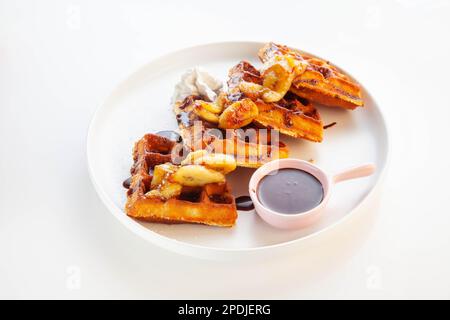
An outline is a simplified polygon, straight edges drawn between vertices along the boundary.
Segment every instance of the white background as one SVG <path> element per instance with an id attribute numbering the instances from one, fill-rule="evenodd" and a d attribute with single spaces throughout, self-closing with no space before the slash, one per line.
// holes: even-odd
<path id="1" fill-rule="evenodd" d="M 12 1 L 0 0 L 0 298 L 424 298 L 450 298 L 450 252 L 449 159 L 450 101 L 448 97 L 450 68 L 448 33 L 450 29 L 450 1 L 401 0 L 395 1 L 197 1 Z M 212 262 L 176 255 L 148 244 L 127 230 L 109 214 L 97 196 L 88 177 L 85 154 L 87 129 L 94 111 L 120 81 L 136 69 L 159 55 L 191 45 L 226 40 L 278 41 L 329 58 L 361 80 L 380 103 L 390 125 L 392 144 L 389 171 L 375 200 L 352 219 L 325 234 L 311 240 L 294 255 L 254 261 Z"/>

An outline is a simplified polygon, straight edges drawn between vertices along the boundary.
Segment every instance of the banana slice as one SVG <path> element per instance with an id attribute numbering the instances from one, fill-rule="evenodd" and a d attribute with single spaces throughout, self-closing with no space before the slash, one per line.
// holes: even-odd
<path id="1" fill-rule="evenodd" d="M 208 155 L 208 154 L 207 150 L 201 149 L 199 150 L 193 151 L 189 153 L 186 157 L 181 163 L 182 166 L 193 164 L 198 164 L 196 161 Z"/>
<path id="2" fill-rule="evenodd" d="M 147 192 L 145 196 L 150 198 L 155 197 L 160 198 L 165 200 L 176 197 L 181 194 L 182 189 L 182 185 L 175 183 L 166 183 L 162 185 L 161 184 L 160 188 L 154 189 L 148 192 Z"/>
<path id="3" fill-rule="evenodd" d="M 287 92 L 290 88 L 295 75 L 292 69 L 287 70 L 280 64 L 275 64 L 264 71 L 263 75 L 263 86 L 268 89 L 277 93 L 279 95 L 267 95 L 263 97 L 266 102 L 275 102 L 280 100 Z M 274 98 L 279 100 L 271 100 Z"/>
<path id="4" fill-rule="evenodd" d="M 166 164 L 156 165 L 154 168 L 153 177 L 151 183 L 151 189 L 155 188 L 160 185 L 165 181 L 163 180 L 167 180 L 168 176 L 173 173 L 177 170 L 176 166 L 170 163 L 164 163 Z"/>
<path id="5" fill-rule="evenodd" d="M 210 154 L 196 161 L 196 164 L 200 164 L 205 166 L 209 168 L 222 173 L 227 174 L 235 170 L 237 165 L 234 157 L 230 155 L 219 153 L 215 154 Z"/>
<path id="6" fill-rule="evenodd" d="M 245 81 L 243 81 L 239 83 L 238 87 L 240 91 L 241 92 L 245 94 L 245 96 L 249 97 L 250 99 L 255 100 L 259 98 L 266 90 L 263 86 L 256 83 L 249 82 Z"/>
<path id="7" fill-rule="evenodd" d="M 169 199 L 177 196 L 181 194 L 182 189 L 182 185 L 175 183 L 167 183 L 163 185 L 160 190 L 161 196 L 165 199 Z"/>
<path id="8" fill-rule="evenodd" d="M 217 113 L 210 111 L 211 110 L 217 111 L 218 107 L 216 108 L 212 106 L 216 106 L 215 105 L 207 103 L 202 101 L 203 102 L 196 102 L 193 108 L 194 113 L 204 120 L 213 123 L 218 123 L 219 121 L 219 117 Z"/>
<path id="9" fill-rule="evenodd" d="M 203 165 L 209 168 L 222 173 L 227 174 L 235 170 L 237 165 L 234 157 L 230 155 L 219 153 L 209 153 L 205 150 L 198 150 L 190 153 L 187 157 L 181 164 L 184 165 L 194 164 Z"/>
<path id="10" fill-rule="evenodd" d="M 263 101 L 268 103 L 272 102 L 276 102 L 281 100 L 284 96 L 286 92 L 284 93 L 280 93 L 270 90 L 265 90 L 262 95 L 261 97 Z"/>
<path id="11" fill-rule="evenodd" d="M 275 91 L 269 89 L 261 85 L 254 83 L 244 81 L 239 84 L 239 90 L 252 100 L 255 100 L 259 98 L 266 102 L 274 102 L 278 101 L 282 99 L 285 93 L 281 94 Z"/>
<path id="12" fill-rule="evenodd" d="M 222 112 L 229 103 L 228 96 L 226 92 L 222 91 L 223 92 L 220 92 L 216 99 L 215 103 L 219 108 L 220 106 L 221 111 L 219 112 Z"/>
<path id="13" fill-rule="evenodd" d="M 265 102 L 275 102 L 281 100 L 290 88 L 293 81 L 296 76 L 304 71 L 304 64 L 290 56 L 286 55 L 278 55 L 266 63 L 265 69 L 262 73 L 263 81 L 263 87 L 269 91 L 264 91 L 262 97 Z"/>
<path id="14" fill-rule="evenodd" d="M 184 186 L 193 186 L 191 187 L 199 186 L 203 186 L 207 184 L 214 183 L 218 183 L 225 182 L 225 178 L 224 174 L 205 167 L 201 165 L 187 165 L 179 168 L 171 177 L 172 181 Z"/>
<path id="15" fill-rule="evenodd" d="M 235 102 L 229 106 L 224 110 L 220 116 L 219 121 L 219 128 L 228 129 L 235 129 L 243 127 L 251 123 L 258 115 L 258 108 L 255 104 L 251 99 L 245 98 L 245 99 Z"/>
<path id="16" fill-rule="evenodd" d="M 198 100 L 195 102 L 196 106 L 198 105 L 208 111 L 212 113 L 217 114 L 221 113 L 223 109 L 221 105 L 216 103 L 212 103 L 200 100 Z"/>

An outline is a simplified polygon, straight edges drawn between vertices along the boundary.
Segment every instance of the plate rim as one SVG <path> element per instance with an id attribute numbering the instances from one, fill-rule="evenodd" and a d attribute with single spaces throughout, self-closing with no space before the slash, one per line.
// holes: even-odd
<path id="1" fill-rule="evenodd" d="M 190 50 L 201 50 L 202 48 L 218 46 L 231 46 L 254 45 L 262 46 L 268 42 L 241 40 L 243 41 L 223 41 L 202 43 L 171 51 L 158 55 L 146 63 L 142 65 L 117 82 L 113 88 L 102 102 L 96 109 L 89 124 L 86 140 L 86 157 L 89 176 L 92 183 L 101 201 L 112 214 L 128 229 L 151 243 L 179 254 L 186 255 L 211 258 L 213 256 L 217 257 L 223 254 L 260 252 L 275 249 L 288 247 L 302 243 L 308 240 L 319 236 L 337 227 L 350 219 L 354 214 L 372 195 L 378 187 L 385 176 L 390 162 L 391 154 L 390 126 L 381 108 L 366 86 L 360 85 L 376 106 L 383 124 L 386 138 L 384 164 L 369 192 L 362 198 L 354 208 L 348 211 L 346 215 L 333 223 L 319 230 L 300 238 L 273 244 L 255 247 L 235 248 L 221 248 L 195 244 L 179 240 L 162 235 L 152 230 L 147 229 L 138 222 L 127 216 L 124 211 L 114 204 L 113 200 L 107 195 L 105 190 L 100 185 L 94 173 L 92 162 L 92 143 L 96 123 L 102 110 L 108 102 L 114 95 L 118 88 L 125 84 L 144 69 L 163 60 Z M 338 68 L 344 71 L 350 78 L 355 79 L 352 74 L 343 69 L 339 66 L 334 64 Z M 304 50 L 299 51 L 314 57 L 321 57 Z"/>

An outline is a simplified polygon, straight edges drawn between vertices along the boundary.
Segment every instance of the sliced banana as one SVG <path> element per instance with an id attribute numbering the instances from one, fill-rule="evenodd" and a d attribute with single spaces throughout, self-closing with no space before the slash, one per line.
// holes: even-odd
<path id="1" fill-rule="evenodd" d="M 196 150 L 198 151 L 191 152 L 185 160 L 183 160 L 182 165 L 187 165 L 192 164 L 203 165 L 209 168 L 224 174 L 228 174 L 236 169 L 236 161 L 234 157 L 230 155 L 219 153 L 209 153 L 205 150 Z"/>
<path id="2" fill-rule="evenodd" d="M 197 100 L 195 103 L 197 107 L 197 105 L 212 113 L 217 114 L 221 113 L 223 109 L 221 105 L 220 104 L 212 103 L 200 100 Z"/>
<path id="3" fill-rule="evenodd" d="M 272 102 L 276 102 L 281 100 L 284 96 L 286 92 L 282 94 L 279 93 L 271 90 L 265 90 L 262 94 L 261 98 L 262 98 L 263 101 L 268 103 Z"/>
<path id="4" fill-rule="evenodd" d="M 219 121 L 219 128 L 228 129 L 235 129 L 243 127 L 247 125 L 253 121 L 258 115 L 258 108 L 255 104 L 251 99 L 245 98 L 245 99 L 235 102 L 229 106 L 224 110 L 220 116 Z"/>
<path id="5" fill-rule="evenodd" d="M 210 111 L 203 105 L 199 103 L 199 104 L 196 103 L 193 108 L 194 113 L 204 120 L 213 123 L 218 123 L 219 121 L 219 117 L 217 114 Z"/>
<path id="6" fill-rule="evenodd" d="M 170 163 L 166 163 L 164 164 L 158 165 L 154 167 L 153 177 L 151 183 L 151 189 L 155 188 L 160 185 L 166 180 L 168 176 L 177 170 L 176 166 Z"/>
<path id="7" fill-rule="evenodd" d="M 266 63 L 264 70 L 262 73 L 263 81 L 263 87 L 267 90 L 262 93 L 262 99 L 266 102 L 275 102 L 281 100 L 290 88 L 293 81 L 296 76 L 304 71 L 305 65 L 300 61 L 288 55 L 278 55 Z"/>
<path id="8" fill-rule="evenodd" d="M 239 84 L 239 90 L 252 100 L 255 100 L 259 98 L 266 102 L 274 102 L 278 101 L 282 99 L 285 93 L 281 94 L 275 91 L 269 89 L 261 85 L 254 83 L 244 81 Z M 275 79 L 270 81 L 276 81 Z"/>
<path id="9" fill-rule="evenodd" d="M 228 96 L 226 92 L 222 91 L 223 92 L 220 92 L 216 99 L 215 103 L 219 108 L 220 106 L 221 111 L 219 112 L 222 112 L 229 103 Z"/>
<path id="10" fill-rule="evenodd" d="M 154 189 L 148 192 L 147 192 L 145 196 L 151 198 L 160 198 L 165 200 L 176 197 L 181 194 L 182 189 L 182 185 L 175 183 L 166 183 L 162 185 L 161 184 L 160 188 Z"/>
<path id="11" fill-rule="evenodd" d="M 191 187 L 199 186 L 203 186 L 207 184 L 214 183 L 218 183 L 225 182 L 225 178 L 224 174 L 205 167 L 201 165 L 188 165 L 180 167 L 171 177 L 171 181 L 175 182 L 184 186 L 193 186 Z"/>
<path id="12" fill-rule="evenodd" d="M 168 199 L 173 198 L 181 194 L 182 189 L 182 185 L 175 183 L 167 183 L 163 185 L 160 190 L 161 195 L 164 199 Z"/>
<path id="13" fill-rule="evenodd" d="M 274 64 L 264 71 L 263 76 L 263 86 L 271 91 L 273 91 L 278 94 L 267 94 L 262 98 L 267 102 L 275 102 L 280 100 L 287 92 L 290 88 L 293 80 L 295 76 L 295 73 L 291 67 L 288 71 L 280 64 Z"/>
<path id="14" fill-rule="evenodd" d="M 205 166 L 209 168 L 222 173 L 227 174 L 235 170 L 237 165 L 234 157 L 230 155 L 219 153 L 214 154 L 209 154 L 201 159 L 197 160 L 196 164 L 200 164 Z"/>
<path id="15" fill-rule="evenodd" d="M 255 100 L 261 96 L 266 89 L 263 86 L 256 83 L 249 82 L 245 81 L 241 81 L 243 82 L 240 82 L 238 87 L 239 87 L 240 92 L 244 93 L 246 96 L 254 100 Z"/>
<path id="16" fill-rule="evenodd" d="M 201 149 L 199 150 L 193 151 L 189 153 L 186 157 L 181 163 L 182 166 L 186 165 L 195 164 L 199 164 L 195 162 L 197 161 L 196 160 L 200 159 L 208 154 L 207 150 Z"/>

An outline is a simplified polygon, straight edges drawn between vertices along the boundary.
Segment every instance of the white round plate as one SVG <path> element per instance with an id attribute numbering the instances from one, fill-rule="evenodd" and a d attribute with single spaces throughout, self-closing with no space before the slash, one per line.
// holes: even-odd
<path id="1" fill-rule="evenodd" d="M 256 52 L 264 43 L 246 42 L 225 42 L 198 46 L 180 50 L 157 59 L 138 70 L 116 88 L 94 116 L 89 131 L 87 145 L 88 166 L 93 183 L 100 197 L 112 214 L 131 230 L 150 242 L 180 253 L 207 258 L 220 258 L 270 250 L 293 245 L 334 225 L 350 215 L 368 195 L 379 179 L 386 164 L 388 149 L 388 137 L 385 122 L 378 106 L 368 92 L 364 89 L 365 107 L 352 111 L 319 106 L 319 110 L 325 124 L 337 122 L 335 126 L 325 130 L 324 140 L 321 144 L 281 136 L 290 148 L 290 156 L 306 160 L 313 160 L 315 164 L 332 173 L 351 166 L 369 162 L 376 163 L 377 173 L 372 177 L 351 181 L 338 185 L 320 222 L 306 229 L 290 231 L 276 229 L 266 224 L 253 212 L 240 212 L 236 226 L 232 228 L 222 228 L 191 224 L 179 225 L 168 225 L 140 222 L 128 217 L 123 210 L 126 199 L 126 191 L 122 186 L 122 181 L 128 177 L 132 161 L 131 151 L 134 143 L 146 133 L 164 130 L 177 129 L 177 123 L 171 109 L 170 102 L 174 87 L 186 70 L 195 66 L 201 66 L 218 78 L 226 81 L 228 69 L 243 59 L 260 66 Z M 247 194 L 248 183 L 252 169 L 238 169 L 227 177 L 236 196 Z"/>

